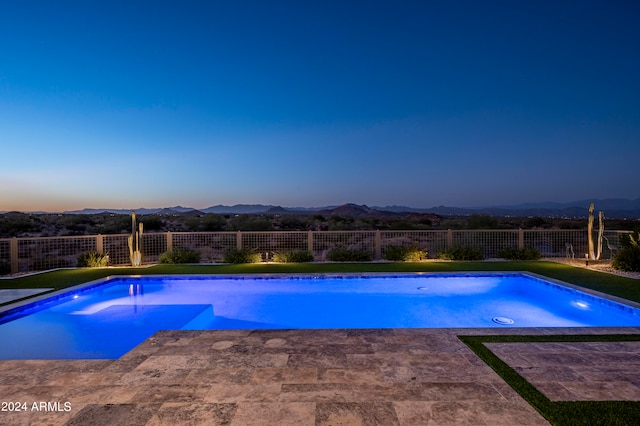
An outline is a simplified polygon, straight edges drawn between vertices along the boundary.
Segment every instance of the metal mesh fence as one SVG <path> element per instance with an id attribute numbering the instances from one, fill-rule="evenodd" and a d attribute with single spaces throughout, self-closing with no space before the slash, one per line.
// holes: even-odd
<path id="1" fill-rule="evenodd" d="M 103 252 L 109 255 L 110 264 L 118 266 L 119 265 L 131 265 L 128 243 L 128 234 L 119 234 L 115 235 L 103 235 Z"/>
<path id="2" fill-rule="evenodd" d="M 58 268 L 73 267 L 77 266 L 77 258 L 82 254 L 91 250 L 96 250 L 96 236 L 79 236 L 77 237 L 23 238 L 17 239 L 18 245 L 18 272 L 25 272 L 38 271 Z"/>
<path id="3" fill-rule="evenodd" d="M 621 248 L 622 244 L 621 237 L 624 235 L 629 235 L 631 232 L 607 231 L 605 229 L 604 234 L 602 252 L 601 259 L 612 259 L 616 252 Z"/>
<path id="4" fill-rule="evenodd" d="M 506 247 L 518 247 L 518 230 L 454 230 L 450 238 L 449 245 L 481 249 L 485 258 L 495 258 L 500 249 Z"/>
<path id="5" fill-rule="evenodd" d="M 222 262 L 225 253 L 237 247 L 237 233 L 233 232 L 204 232 L 188 233 L 171 233 L 172 244 L 172 248 L 183 248 L 200 251 L 201 257 L 201 262 L 205 263 Z"/>
<path id="6" fill-rule="evenodd" d="M 435 258 L 437 253 L 447 248 L 447 235 L 448 231 L 437 231 L 381 231 L 381 255 L 384 259 L 386 250 L 392 247 L 413 247 L 426 252 L 428 258 Z"/>
<path id="7" fill-rule="evenodd" d="M 313 232 L 313 254 L 315 259 L 319 261 L 326 261 L 330 249 L 336 247 L 345 248 L 353 250 L 359 250 L 367 252 L 374 256 L 375 254 L 375 239 L 376 231 L 324 231 L 320 232 Z"/>
<path id="8" fill-rule="evenodd" d="M 11 273 L 11 244 L 9 239 L 2 239 L 0 242 L 0 275 L 5 275 Z"/>
<path id="9" fill-rule="evenodd" d="M 499 250 L 505 247 L 532 247 L 537 249 L 543 257 L 568 257 L 583 258 L 588 249 L 588 238 L 586 230 L 441 230 L 401 231 L 300 231 L 146 233 L 141 236 L 141 248 L 143 263 L 156 263 L 162 253 L 171 248 L 181 247 L 200 251 L 202 263 L 221 262 L 228 251 L 243 247 L 270 254 L 297 251 L 311 251 L 316 261 L 326 261 L 330 249 L 336 247 L 365 251 L 371 254 L 373 258 L 384 258 L 385 250 L 395 246 L 413 247 L 426 251 L 429 258 L 435 258 L 439 252 L 453 246 L 473 247 L 481 249 L 485 258 L 496 258 Z M 128 234 L 112 235 L 0 239 L 0 274 L 37 271 L 77 265 L 77 257 L 90 250 L 101 251 L 109 256 L 111 266 L 130 265 Z M 604 232 L 601 256 L 603 260 L 611 259 L 621 245 L 621 236 L 630 232 L 609 230 Z M 597 232 L 594 231 L 595 250 L 597 251 Z"/>
<path id="10" fill-rule="evenodd" d="M 573 256 L 583 257 L 587 250 L 587 242 L 588 238 L 586 230 L 528 230 L 524 232 L 524 245 L 527 247 L 534 247 L 541 253 L 542 257 L 575 257 Z"/>
<path id="11" fill-rule="evenodd" d="M 282 231 L 280 232 L 246 232 L 242 233 L 242 239 L 241 243 L 243 248 L 249 248 L 263 254 L 263 259 L 270 259 L 274 253 L 285 253 L 299 251 L 304 251 L 308 250 L 308 232 L 290 231 Z"/>
<path id="12" fill-rule="evenodd" d="M 143 263 L 157 263 L 161 254 L 167 251 L 167 233 L 146 233 L 141 236 L 140 241 L 141 251 L 143 258 Z"/>

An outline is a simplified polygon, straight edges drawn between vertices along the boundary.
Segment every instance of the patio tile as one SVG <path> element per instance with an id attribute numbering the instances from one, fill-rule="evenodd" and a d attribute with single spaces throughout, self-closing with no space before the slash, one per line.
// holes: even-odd
<path id="1" fill-rule="evenodd" d="M 240 385 L 230 384 L 220 384 L 216 383 L 208 386 L 203 397 L 204 402 L 215 403 L 268 402 L 274 402 L 278 400 L 281 393 L 282 385 L 277 383 Z"/>
<path id="2" fill-rule="evenodd" d="M 266 403 L 254 403 L 246 402 L 244 403 L 239 403 L 237 410 L 231 422 L 231 426 L 262 426 L 267 425 L 290 426 L 316 426 L 316 404 L 307 402 L 283 403 L 278 402 Z"/>
<path id="3" fill-rule="evenodd" d="M 318 369 L 314 368 L 297 368 L 293 367 L 277 368 L 269 368 L 260 368 L 253 371 L 251 378 L 256 383 L 312 383 L 318 381 Z"/>
<path id="4" fill-rule="evenodd" d="M 160 407 L 146 424 L 146 426 L 161 426 L 170 424 L 184 426 L 223 426 L 230 425 L 237 410 L 237 404 L 233 403 L 218 404 L 212 403 L 165 403 Z"/>
<path id="5" fill-rule="evenodd" d="M 175 402 L 182 402 L 187 403 L 204 401 L 211 387 L 204 385 L 167 385 L 157 384 L 155 385 L 142 385 L 131 387 L 138 391 L 131 397 L 131 402 L 140 404 L 145 403 L 163 403 L 168 401 Z"/>
<path id="6" fill-rule="evenodd" d="M 252 383 L 253 369 L 247 368 L 217 368 L 213 369 L 207 368 L 201 369 L 191 369 L 184 381 L 185 383 L 200 384 L 213 384 L 217 383 L 222 384 L 248 384 Z"/>
<path id="7" fill-rule="evenodd" d="M 247 331 L 223 330 L 160 332 L 117 360 L 81 361 L 0 361 L 0 393 L 6 398 L 28 401 L 69 401 L 73 407 L 71 413 L 11 413 L 0 419 L 1 424 L 91 424 L 91 420 L 137 424 L 229 424 L 233 425 L 270 424 L 382 424 L 415 425 L 420 424 L 535 425 L 547 423 L 516 392 L 457 338 L 457 334 L 557 334 L 577 329 L 442 330 L 428 329 L 386 329 L 382 330 L 265 330 Z M 614 342 L 610 344 L 587 344 L 487 344 L 539 389 L 559 399 L 635 399 L 640 385 L 634 356 L 639 352 L 635 342 Z M 609 333 L 620 333 L 619 329 L 607 329 Z"/>
<path id="8" fill-rule="evenodd" d="M 332 425 L 386 425 L 391 426 L 399 424 L 393 404 L 389 402 L 364 402 L 360 403 L 346 402 L 319 402 L 316 409 L 315 426 Z"/>
<path id="9" fill-rule="evenodd" d="M 570 392 L 572 396 L 571 400 L 598 401 L 616 400 L 629 401 L 640 401 L 640 387 L 634 385 L 625 381 L 577 381 L 569 382 L 563 381 L 559 383 Z M 554 396 L 549 399 L 556 400 L 560 400 Z"/>
<path id="10" fill-rule="evenodd" d="M 637 375 L 638 367 L 637 358 L 640 357 L 635 351 L 640 349 L 640 342 L 534 342 L 530 343 L 491 343 L 486 346 L 545 395 L 553 401 L 573 400 L 590 401 L 620 400 L 627 401 L 640 401 L 640 380 Z"/>
<path id="11" fill-rule="evenodd" d="M 87 405 L 77 414 L 70 419 L 65 426 L 81 426 L 102 424 L 127 425 L 145 424 L 150 419 L 160 406 L 159 404 L 111 404 L 99 405 Z"/>
<path id="12" fill-rule="evenodd" d="M 398 419 L 398 424 L 402 426 L 429 425 L 487 425 L 478 412 L 474 403 L 460 402 L 447 403 L 430 401 L 397 401 L 393 403 Z"/>

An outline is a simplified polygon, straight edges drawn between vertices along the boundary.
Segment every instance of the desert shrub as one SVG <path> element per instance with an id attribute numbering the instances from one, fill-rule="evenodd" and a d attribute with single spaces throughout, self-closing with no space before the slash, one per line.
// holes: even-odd
<path id="1" fill-rule="evenodd" d="M 612 262 L 612 267 L 621 271 L 634 272 L 640 272 L 640 234 L 636 239 L 630 234 L 623 242 L 623 247 L 618 251 L 616 253 Z"/>
<path id="2" fill-rule="evenodd" d="M 630 272 L 640 272 L 640 246 L 630 246 L 628 247 L 624 247 L 617 251 L 613 259 L 612 263 L 612 267 L 618 270 Z"/>
<path id="3" fill-rule="evenodd" d="M 622 248 L 635 246 L 639 246 L 640 244 L 640 231 L 637 236 L 634 236 L 634 235 L 633 231 L 631 234 L 623 235 L 620 236 L 620 244 Z"/>
<path id="4" fill-rule="evenodd" d="M 504 247 L 497 252 L 497 257 L 506 259 L 511 260 L 537 260 L 541 258 L 541 255 L 538 249 L 531 247 L 518 248 L 510 247 Z"/>
<path id="5" fill-rule="evenodd" d="M 415 246 L 390 246 L 385 248 L 384 253 L 384 259 L 391 261 L 404 261 L 411 262 L 423 260 L 426 256 L 426 252 L 419 249 Z"/>
<path id="6" fill-rule="evenodd" d="M 474 260 L 483 260 L 483 254 L 480 248 L 460 246 L 454 246 L 437 254 L 438 259 L 451 260 L 471 261 Z"/>
<path id="7" fill-rule="evenodd" d="M 273 262 L 288 263 L 298 263 L 313 262 L 314 258 L 312 253 L 308 251 L 292 251 L 290 252 L 278 252 L 274 253 L 273 258 Z"/>
<path id="8" fill-rule="evenodd" d="M 371 253 L 363 250 L 355 249 L 350 249 L 342 247 L 335 247 L 330 249 L 327 255 L 327 259 L 330 261 L 341 262 L 354 262 L 371 261 L 372 257 Z"/>
<path id="9" fill-rule="evenodd" d="M 258 263 L 262 261 L 262 254 L 251 248 L 244 248 L 239 250 L 235 249 L 226 252 L 223 258 L 223 262 L 228 263 L 238 264 L 247 263 Z"/>
<path id="10" fill-rule="evenodd" d="M 163 264 L 183 264 L 198 263 L 200 262 L 201 254 L 199 251 L 187 248 L 176 247 L 171 250 L 166 251 L 160 255 L 159 262 Z"/>
<path id="11" fill-rule="evenodd" d="M 108 254 L 104 254 L 93 250 L 84 253 L 78 257 L 77 262 L 77 267 L 106 267 L 109 263 L 109 258 Z"/>

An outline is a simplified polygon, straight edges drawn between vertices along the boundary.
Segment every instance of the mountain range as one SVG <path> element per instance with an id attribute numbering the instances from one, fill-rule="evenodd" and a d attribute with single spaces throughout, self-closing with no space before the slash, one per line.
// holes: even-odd
<path id="1" fill-rule="evenodd" d="M 635 199 L 608 199 L 582 200 L 564 203 L 552 202 L 466 208 L 441 206 L 428 208 L 418 208 L 394 205 L 390 206 L 373 206 L 359 205 L 350 203 L 338 206 L 310 207 L 286 207 L 258 204 L 238 204 L 231 206 L 217 205 L 202 209 L 179 206 L 159 208 L 116 209 L 86 209 L 62 212 L 66 214 L 96 214 L 105 212 L 119 214 L 129 214 L 133 209 L 139 214 L 189 215 L 206 213 L 227 214 L 310 214 L 356 216 L 383 216 L 413 213 L 426 213 L 444 216 L 466 216 L 474 214 L 483 214 L 493 216 L 506 216 L 529 217 L 533 216 L 548 217 L 586 217 L 588 213 L 589 203 L 594 202 L 596 212 L 603 211 L 606 217 L 615 218 L 640 219 L 640 198 Z"/>

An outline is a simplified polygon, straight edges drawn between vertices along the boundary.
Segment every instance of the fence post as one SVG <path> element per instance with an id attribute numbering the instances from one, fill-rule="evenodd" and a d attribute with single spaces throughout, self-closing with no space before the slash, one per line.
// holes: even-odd
<path id="1" fill-rule="evenodd" d="M 376 230 L 374 244 L 374 258 L 377 259 L 381 259 L 382 255 L 381 254 L 381 235 L 380 230 Z"/>
<path id="2" fill-rule="evenodd" d="M 103 236 L 102 234 L 98 234 L 96 237 L 96 251 L 101 254 L 105 253 L 104 252 L 103 245 Z"/>
<path id="3" fill-rule="evenodd" d="M 172 251 L 173 244 L 172 231 L 171 233 L 170 231 L 166 233 L 166 241 L 167 251 Z"/>
<path id="4" fill-rule="evenodd" d="M 242 234 L 240 230 L 238 230 L 236 236 L 236 242 L 237 250 L 241 250 L 242 248 Z"/>
<path id="5" fill-rule="evenodd" d="M 524 233 L 523 229 L 519 228 L 518 233 L 518 248 L 520 249 L 524 249 Z"/>
<path id="6" fill-rule="evenodd" d="M 307 234 L 307 249 L 313 256 L 313 231 L 309 230 Z"/>
<path id="7" fill-rule="evenodd" d="M 448 229 L 447 232 L 447 249 L 452 247 L 453 245 L 453 231 L 450 229 Z"/>
<path id="8" fill-rule="evenodd" d="M 19 272 L 18 256 L 18 241 L 16 237 L 13 237 L 10 242 L 10 254 L 11 274 L 15 274 Z"/>

